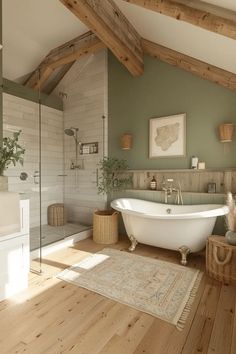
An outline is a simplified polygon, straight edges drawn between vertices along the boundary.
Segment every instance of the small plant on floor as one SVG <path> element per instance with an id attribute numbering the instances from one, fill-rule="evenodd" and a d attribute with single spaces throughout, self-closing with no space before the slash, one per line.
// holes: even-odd
<path id="1" fill-rule="evenodd" d="M 4 137 L 2 140 L 2 144 L 0 147 L 0 176 L 3 176 L 5 172 L 12 163 L 15 167 L 18 162 L 22 165 L 24 160 L 23 157 L 25 150 L 18 142 L 21 131 L 19 131 L 13 133 L 13 137 Z"/>
<path id="2" fill-rule="evenodd" d="M 124 189 L 131 185 L 132 183 L 131 177 L 127 173 L 128 165 L 126 160 L 121 160 L 116 158 L 108 157 L 104 157 L 99 164 L 99 168 L 100 176 L 98 180 L 98 193 L 101 194 L 107 195 L 108 198 L 107 203 L 106 210 L 97 210 L 94 212 L 93 223 L 93 240 L 98 243 L 105 244 L 112 244 L 118 242 L 118 213 L 110 208 L 110 204 L 109 200 L 111 200 L 113 192 L 119 191 Z"/>
<path id="3" fill-rule="evenodd" d="M 108 157 L 104 157 L 99 163 L 99 168 L 101 175 L 98 181 L 98 194 L 105 194 L 111 196 L 113 192 L 121 190 L 131 186 L 132 182 L 131 177 L 127 175 L 126 171 L 128 170 L 128 165 L 126 160 L 116 158 Z"/>

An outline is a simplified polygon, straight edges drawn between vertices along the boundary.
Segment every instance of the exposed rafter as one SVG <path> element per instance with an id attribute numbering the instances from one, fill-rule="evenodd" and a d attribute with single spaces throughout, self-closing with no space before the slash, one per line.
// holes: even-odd
<path id="1" fill-rule="evenodd" d="M 45 92 L 43 93 L 50 95 L 57 86 L 59 83 L 63 78 L 66 74 L 71 68 L 75 62 L 75 61 L 72 62 L 64 65 L 60 68 L 59 69 L 57 73 L 55 70 L 55 75 L 45 86 L 43 91 Z"/>
<path id="2" fill-rule="evenodd" d="M 103 43 L 90 31 L 85 34 L 78 37 L 50 51 L 49 53 L 23 85 L 35 89 L 43 88 L 46 82 L 53 73 L 55 69 L 61 66 L 69 64 L 74 62 L 74 61 L 87 54 L 95 53 L 97 51 L 105 47 Z"/>
<path id="3" fill-rule="evenodd" d="M 143 54 L 141 45 L 140 36 L 118 7 L 113 0 L 59 0 L 72 12 L 97 35 L 101 40 L 126 67 L 135 77 L 143 73 Z"/>
<path id="4" fill-rule="evenodd" d="M 214 13 L 209 12 L 209 7 L 206 7 L 207 10 L 201 9 L 199 3 L 203 3 L 200 1 L 194 1 L 199 4 L 194 8 L 194 2 L 185 0 L 178 1 L 166 0 L 122 0 L 129 3 L 137 5 L 164 15 L 169 16 L 178 20 L 187 22 L 191 24 L 233 39 L 236 39 L 236 24 L 235 13 L 231 12 L 235 15 L 232 16 L 223 17 L 220 12 L 224 14 L 227 12 L 223 10 L 225 9 L 218 8 L 218 12 L 216 6 L 214 6 Z"/>
<path id="5" fill-rule="evenodd" d="M 151 56 L 161 60 L 167 63 L 185 70 L 199 76 L 204 79 L 206 79 L 213 82 L 230 89 L 236 91 L 236 74 L 231 73 L 227 71 L 188 56 L 180 53 L 144 39 L 142 39 L 142 44 L 144 52 Z"/>

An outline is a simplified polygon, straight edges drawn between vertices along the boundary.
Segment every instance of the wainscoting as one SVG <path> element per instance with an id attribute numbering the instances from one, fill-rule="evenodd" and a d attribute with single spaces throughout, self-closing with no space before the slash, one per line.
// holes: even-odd
<path id="1" fill-rule="evenodd" d="M 236 168 L 231 169 L 220 169 L 193 170 L 189 169 L 179 170 L 149 170 L 129 171 L 132 175 L 134 189 L 149 189 L 150 181 L 154 175 L 157 182 L 157 190 L 161 190 L 163 182 L 167 179 L 171 178 L 174 180 L 174 184 L 178 186 L 178 182 L 180 183 L 182 191 L 189 192 L 199 193 L 203 193 L 207 192 L 208 183 L 216 183 L 216 193 L 224 194 L 231 190 L 232 193 L 236 193 Z"/>

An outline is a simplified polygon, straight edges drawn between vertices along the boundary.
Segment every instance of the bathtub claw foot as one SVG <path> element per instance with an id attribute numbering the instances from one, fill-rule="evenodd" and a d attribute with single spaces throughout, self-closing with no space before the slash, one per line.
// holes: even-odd
<path id="1" fill-rule="evenodd" d="M 181 252 L 181 264 L 185 266 L 186 264 L 187 266 L 187 258 L 188 254 L 192 251 L 186 246 L 182 246 L 179 249 L 180 254 Z"/>
<path id="2" fill-rule="evenodd" d="M 138 242 L 133 235 L 128 235 L 129 238 L 131 242 L 131 244 L 129 248 L 129 251 L 132 252 L 134 251 L 138 243 Z"/>

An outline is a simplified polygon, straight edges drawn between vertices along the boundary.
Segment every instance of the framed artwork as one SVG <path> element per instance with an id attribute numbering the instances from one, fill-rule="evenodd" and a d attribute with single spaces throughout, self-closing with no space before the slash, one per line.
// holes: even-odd
<path id="1" fill-rule="evenodd" d="M 182 157 L 186 156 L 186 113 L 169 116 L 157 118 L 151 118 L 149 122 L 149 158 L 177 157 Z"/>
<path id="2" fill-rule="evenodd" d="M 207 192 L 210 193 L 216 193 L 216 183 L 208 183 L 208 188 Z"/>

